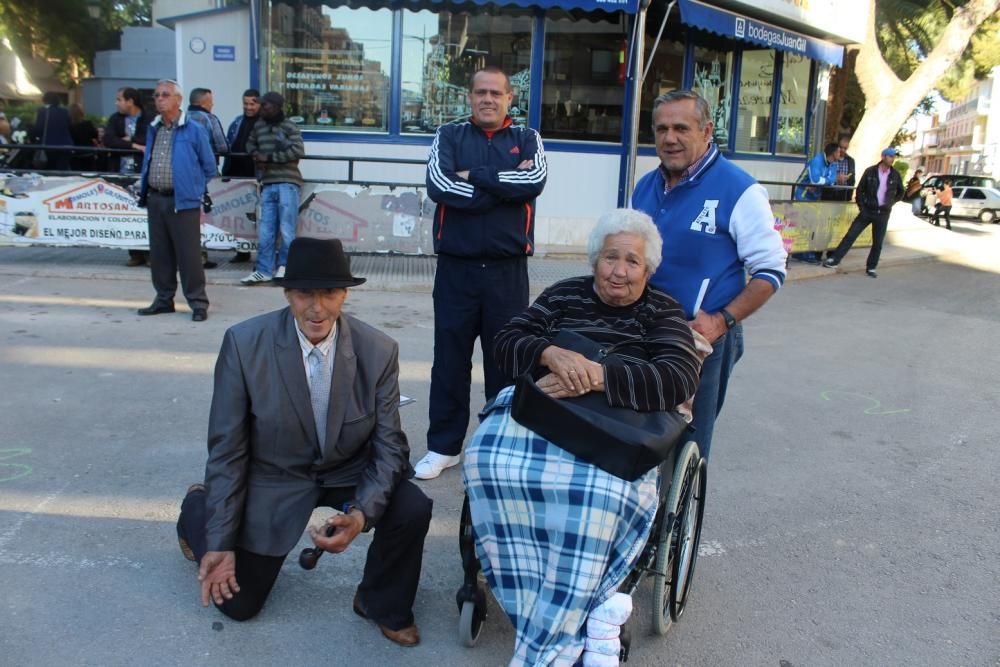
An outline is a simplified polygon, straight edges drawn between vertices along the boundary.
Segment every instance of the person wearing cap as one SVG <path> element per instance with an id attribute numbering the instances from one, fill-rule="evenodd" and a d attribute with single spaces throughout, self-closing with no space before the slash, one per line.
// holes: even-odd
<path id="1" fill-rule="evenodd" d="M 399 424 L 398 344 L 384 333 L 341 311 L 349 289 L 366 281 L 351 274 L 349 260 L 339 240 L 302 237 L 291 242 L 285 277 L 277 281 L 283 288 L 289 306 L 245 321 L 227 329 L 217 361 L 208 431 L 208 458 L 203 482 L 190 486 L 182 504 L 176 530 L 183 555 L 198 563 L 202 605 L 212 602 L 223 614 L 235 620 L 248 620 L 261 610 L 289 553 L 295 547 L 315 507 L 332 507 L 343 512 L 308 530 L 314 545 L 333 554 L 345 551 L 362 531 L 374 530 L 362 579 L 353 598 L 354 612 L 375 622 L 385 637 L 405 647 L 420 642 L 412 610 L 420 575 L 424 541 L 431 517 L 432 503 L 409 478 L 413 476 L 407 439 Z"/>
<path id="2" fill-rule="evenodd" d="M 304 143 L 298 127 L 284 116 L 285 99 L 278 92 L 268 92 L 260 100 L 260 120 L 254 124 L 246 141 L 246 152 L 251 154 L 257 167 L 261 186 L 260 219 L 258 223 L 258 252 L 255 270 L 240 281 L 245 285 L 263 284 L 284 275 L 290 245 L 296 233 L 300 192 L 303 181 L 297 164 L 304 155 Z M 280 233 L 280 246 L 276 243 Z"/>
<path id="3" fill-rule="evenodd" d="M 880 161 L 864 171 L 857 187 L 855 200 L 859 208 L 859 213 L 837 247 L 824 263 L 824 266 L 831 268 L 838 266 L 862 231 L 868 226 L 872 225 L 872 243 L 866 264 L 866 274 L 872 278 L 877 278 L 877 268 L 892 206 L 903 198 L 904 190 L 901 174 L 892 166 L 898 151 L 890 146 L 882 151 Z"/>

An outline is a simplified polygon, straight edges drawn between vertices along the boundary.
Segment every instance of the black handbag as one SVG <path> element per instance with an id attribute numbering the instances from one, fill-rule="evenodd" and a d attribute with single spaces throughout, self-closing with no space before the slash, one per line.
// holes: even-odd
<path id="1" fill-rule="evenodd" d="M 688 422 L 675 410 L 648 412 L 641 412 L 626 408 L 609 406 L 603 392 L 591 392 L 579 397 L 554 399 L 539 389 L 531 375 L 526 372 L 516 379 L 511 414 L 515 421 L 561 448 L 594 465 L 622 479 L 633 481 L 668 458 L 688 426 Z M 614 352 L 612 347 L 607 348 L 575 332 L 561 331 L 551 344 L 577 352 L 595 362 Z"/>

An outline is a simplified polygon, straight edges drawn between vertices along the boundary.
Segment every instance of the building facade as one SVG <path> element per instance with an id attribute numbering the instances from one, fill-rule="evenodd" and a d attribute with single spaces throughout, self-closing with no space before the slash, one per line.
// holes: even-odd
<path id="1" fill-rule="evenodd" d="M 651 104 L 657 95 L 679 88 L 694 88 L 711 103 L 716 141 L 724 153 L 763 181 L 793 182 L 822 134 L 829 67 L 841 64 L 843 45 L 863 40 L 863 21 L 844 20 L 844 16 L 865 17 L 871 0 L 725 0 L 710 4 L 696 0 L 656 3 L 643 11 L 636 0 L 506 0 L 499 2 L 432 0 L 255 0 L 243 8 L 227 7 L 170 17 L 158 1 L 159 21 L 177 31 L 177 72 L 182 86 L 274 89 L 286 96 L 288 116 L 302 127 L 308 155 L 411 159 L 414 165 L 357 165 L 354 179 L 422 183 L 424 161 L 437 126 L 469 115 L 466 93 L 471 75 L 485 65 L 499 65 L 510 77 L 514 95 L 511 114 L 515 122 L 538 129 L 545 142 L 550 180 L 538 204 L 538 246 L 580 246 L 600 212 L 627 203 L 631 150 L 637 150 L 634 170 L 639 176 L 658 164 L 652 145 Z M 308 179 L 345 179 L 348 171 L 343 163 L 305 161 L 302 170 Z M 216 93 L 217 114 L 226 120 L 239 112 L 239 96 Z M 771 186 L 774 198 L 788 197 L 788 187 Z M 637 63 L 639 54 L 647 77 L 639 83 Z"/>
<path id="2" fill-rule="evenodd" d="M 993 68 L 989 76 L 976 84 L 970 94 L 944 110 L 931 116 L 929 120 L 917 125 L 913 149 L 909 154 L 908 160 L 913 167 L 922 167 L 926 173 L 936 173 L 977 175 L 1000 178 L 1000 114 L 991 114 L 991 110 L 1000 108 L 1000 66 Z"/>

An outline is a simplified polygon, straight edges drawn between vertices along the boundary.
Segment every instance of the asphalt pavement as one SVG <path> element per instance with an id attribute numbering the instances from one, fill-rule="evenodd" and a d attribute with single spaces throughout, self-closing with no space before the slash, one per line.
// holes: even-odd
<path id="1" fill-rule="evenodd" d="M 898 208 L 877 281 L 863 274 L 865 250 L 853 250 L 838 270 L 792 263 L 788 284 L 746 326 L 747 352 L 736 370 L 715 438 L 702 545 L 688 612 L 665 638 L 650 635 L 650 586 L 645 583 L 636 594 L 632 665 L 1000 665 L 1000 551 L 996 377 L 1000 376 L 1000 226 L 958 221 L 954 233 L 928 226 Z M 250 266 L 230 264 L 226 253 L 211 253 L 223 265 L 209 272 L 210 319 L 193 324 L 187 311 L 143 319 L 134 314 L 152 298 L 147 270 L 124 267 L 124 250 L 0 248 L 0 590 L 0 663 L 7 665 L 329 665 L 504 665 L 509 657 L 514 632 L 494 603 L 478 646 L 459 646 L 455 594 L 462 580 L 456 538 L 463 489 L 457 468 L 422 486 L 435 503 L 415 613 L 424 641 L 414 649 L 398 648 L 349 610 L 369 537 L 306 573 L 290 558 L 262 614 L 240 624 L 199 606 L 194 567 L 178 551 L 174 530 L 181 494 L 202 475 L 213 363 L 226 327 L 284 303 L 280 289 L 238 286 Z M 432 342 L 432 258 L 355 256 L 354 271 L 370 282 L 351 291 L 345 308 L 399 340 L 401 392 L 417 400 L 400 410 L 415 461 L 424 454 Z M 535 290 L 561 277 L 587 272 L 580 257 L 534 259 L 529 263 Z M 482 405 L 482 377 L 475 371 L 473 411 Z"/>

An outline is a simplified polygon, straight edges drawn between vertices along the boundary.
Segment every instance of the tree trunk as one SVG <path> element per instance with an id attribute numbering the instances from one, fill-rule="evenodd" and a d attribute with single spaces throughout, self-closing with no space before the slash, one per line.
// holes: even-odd
<path id="1" fill-rule="evenodd" d="M 869 9 L 867 36 L 859 51 L 855 72 L 866 99 L 866 110 L 852 139 L 851 151 L 856 159 L 859 171 L 877 162 L 882 149 L 886 147 L 912 112 L 950 67 L 961 57 L 971 38 L 980 25 L 1000 8 L 1000 0 L 972 0 L 956 11 L 937 45 L 906 81 L 901 81 L 891 70 L 883 58 L 876 39 L 874 0 Z"/>
<path id="2" fill-rule="evenodd" d="M 845 51 L 843 65 L 835 70 L 831 76 L 826 126 L 824 137 L 824 144 L 837 141 L 840 133 L 845 130 L 843 118 L 851 75 L 855 68 L 858 52 L 856 47 Z"/>

